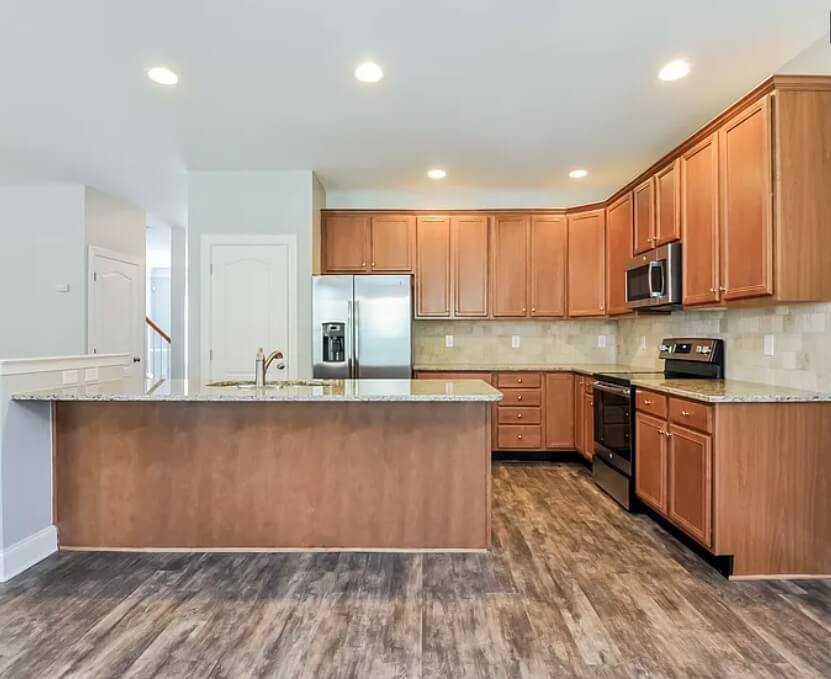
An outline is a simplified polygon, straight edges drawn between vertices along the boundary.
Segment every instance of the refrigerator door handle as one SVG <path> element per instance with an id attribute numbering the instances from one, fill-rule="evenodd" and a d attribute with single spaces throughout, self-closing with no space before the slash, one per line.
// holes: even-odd
<path id="1" fill-rule="evenodd" d="M 354 373 L 352 376 L 354 380 L 360 378 L 360 325 L 360 308 L 359 301 L 355 299 L 353 310 L 354 317 L 353 321 L 354 333 L 353 343 L 354 349 Z"/>
<path id="2" fill-rule="evenodd" d="M 350 380 L 354 375 L 353 361 L 354 353 L 354 335 L 353 300 L 347 301 L 347 319 L 345 335 L 345 352 L 347 367 L 347 376 Z"/>

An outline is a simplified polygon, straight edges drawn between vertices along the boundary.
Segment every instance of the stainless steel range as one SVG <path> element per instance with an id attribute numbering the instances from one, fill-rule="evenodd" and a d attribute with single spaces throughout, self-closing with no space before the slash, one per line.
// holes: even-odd
<path id="1" fill-rule="evenodd" d="M 697 338 L 663 339 L 659 355 L 665 362 L 664 372 L 627 371 L 616 373 L 599 373 L 594 375 L 594 437 L 593 476 L 597 485 L 628 510 L 632 509 L 634 502 L 635 454 L 636 447 L 635 432 L 635 390 L 631 381 L 640 378 L 677 378 L 722 379 L 724 375 L 724 346 L 722 340 Z"/>

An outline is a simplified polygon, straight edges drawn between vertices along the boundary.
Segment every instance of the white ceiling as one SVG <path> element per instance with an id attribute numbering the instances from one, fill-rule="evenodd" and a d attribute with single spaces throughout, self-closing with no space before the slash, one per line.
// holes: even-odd
<path id="1" fill-rule="evenodd" d="M 546 191 L 570 204 L 605 198 L 704 121 L 818 39 L 828 30 L 828 0 L 565 1 L 405 0 L 142 0 L 136 3 L 110 0 L 0 0 L 0 181 L 76 180 L 123 195 L 163 218 L 182 224 L 186 219 L 186 171 L 315 169 L 330 192 L 427 191 L 437 188 L 423 174 L 437 164 L 449 170 L 440 190 Z M 655 76 L 660 65 L 674 57 L 687 57 L 693 64 L 692 76 L 678 83 L 661 83 Z M 354 65 L 369 57 L 383 65 L 387 77 L 377 86 L 365 86 L 353 79 Z M 169 90 L 153 85 L 144 77 L 147 67 L 168 64 L 181 75 L 180 85 Z M 565 176 L 576 165 L 592 172 L 579 184 Z"/>

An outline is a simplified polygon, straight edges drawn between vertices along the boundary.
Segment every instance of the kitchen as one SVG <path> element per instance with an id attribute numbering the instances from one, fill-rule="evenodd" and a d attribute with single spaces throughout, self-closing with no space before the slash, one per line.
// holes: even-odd
<path id="1" fill-rule="evenodd" d="M 189 178 L 185 371 L 149 380 L 134 350 L 0 359 L 0 608 L 9 623 L 0 638 L 0 675 L 15 676 L 520 676 L 825 676 L 831 670 L 829 602 L 831 598 L 831 388 L 828 383 L 831 277 L 826 254 L 831 243 L 831 78 L 796 60 L 790 70 L 740 82 L 640 157 L 635 168 L 583 193 L 601 170 L 570 163 L 572 192 L 559 195 L 517 191 L 510 201 L 495 187 L 442 189 L 455 172 L 452 163 L 430 163 L 421 198 L 368 171 L 345 193 L 337 172 L 196 169 Z M 377 107 L 398 74 L 364 62 L 354 73 Z M 681 98 L 699 75 L 688 70 L 658 92 Z M 15 541 L 24 522 L 33 538 Z M 810 52 L 828 56 L 822 40 Z"/>

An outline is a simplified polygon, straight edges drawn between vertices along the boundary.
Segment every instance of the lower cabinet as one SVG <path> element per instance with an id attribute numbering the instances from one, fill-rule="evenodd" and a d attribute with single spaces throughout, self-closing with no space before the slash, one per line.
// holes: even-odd
<path id="1" fill-rule="evenodd" d="M 708 548 L 713 546 L 713 473 L 713 438 L 709 432 L 713 421 L 711 407 L 670 396 L 668 407 L 656 408 L 650 404 L 650 414 L 639 409 L 636 415 L 635 487 L 638 498 L 671 521 L 676 526 Z M 638 390 L 638 404 L 666 402 L 667 397 Z M 689 423 L 702 429 L 697 431 Z M 684 425 L 677 423 L 683 418 Z M 663 411 L 663 416 L 655 415 Z"/>
<path id="2" fill-rule="evenodd" d="M 575 446 L 575 434 L 574 423 L 575 419 L 574 400 L 574 376 L 570 373 L 547 373 L 545 377 L 545 447 L 549 449 L 556 449 L 573 450 Z"/>
<path id="3" fill-rule="evenodd" d="M 583 396 L 585 388 L 584 383 L 586 379 L 583 375 L 575 375 L 574 380 L 574 429 L 575 449 L 585 456 L 585 427 L 584 423 L 585 417 L 585 404 Z"/>
<path id="4" fill-rule="evenodd" d="M 584 391 L 583 397 L 584 405 L 584 423 L 583 446 L 582 454 L 588 461 L 592 461 L 594 453 L 594 405 L 593 394 L 588 386 Z"/>

